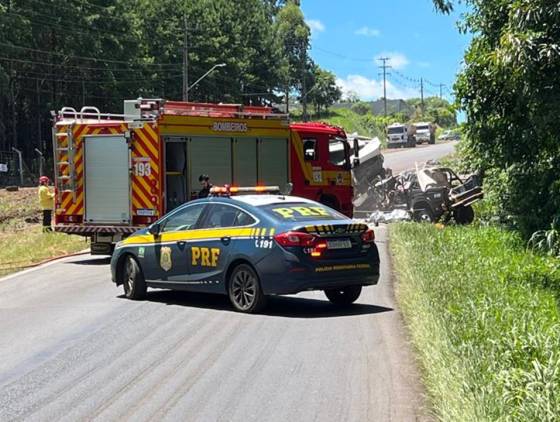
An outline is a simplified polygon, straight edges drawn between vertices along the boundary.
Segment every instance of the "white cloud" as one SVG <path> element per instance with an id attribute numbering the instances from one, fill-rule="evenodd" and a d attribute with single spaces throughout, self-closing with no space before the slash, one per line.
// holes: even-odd
<path id="1" fill-rule="evenodd" d="M 362 75 L 349 75 L 345 78 L 337 77 L 336 82 L 343 92 L 343 96 L 346 96 L 347 94 L 352 92 L 357 94 L 360 99 L 365 100 L 374 100 L 383 97 L 383 81 L 381 80 L 369 79 Z M 419 95 L 418 91 L 410 88 L 404 88 L 398 87 L 392 84 L 391 81 L 387 81 L 386 85 L 387 89 L 387 98 L 392 99 L 406 99 L 420 96 Z"/>
<path id="2" fill-rule="evenodd" d="M 314 34 L 325 31 L 325 26 L 320 20 L 316 19 L 306 19 L 306 23 L 309 27 L 311 30 L 312 34 Z"/>
<path id="3" fill-rule="evenodd" d="M 379 54 L 375 57 L 376 61 L 382 57 L 389 58 L 387 64 L 393 68 L 398 70 L 403 69 L 409 64 L 409 60 L 404 54 L 397 52 L 384 52 Z"/>
<path id="4" fill-rule="evenodd" d="M 380 30 L 366 26 L 363 26 L 355 31 L 354 34 L 369 37 L 376 37 L 380 35 Z"/>

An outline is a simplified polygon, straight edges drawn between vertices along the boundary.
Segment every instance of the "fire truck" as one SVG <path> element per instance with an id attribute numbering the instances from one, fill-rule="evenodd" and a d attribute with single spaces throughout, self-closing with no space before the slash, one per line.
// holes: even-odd
<path id="1" fill-rule="evenodd" d="M 91 254 L 110 254 L 114 244 L 137 230 L 150 224 L 172 209 L 196 197 L 200 189 L 198 178 L 200 174 L 208 174 L 215 185 L 248 186 L 273 185 L 287 188 L 292 194 L 319 201 L 347 215 L 352 216 L 351 148 L 342 129 L 322 123 L 289 123 L 288 116 L 268 107 L 167 101 L 159 99 L 124 100 L 124 114 L 101 113 L 96 107 L 84 107 L 79 111 L 68 106 L 53 114 L 53 143 L 55 174 L 55 231 L 91 237 Z"/>

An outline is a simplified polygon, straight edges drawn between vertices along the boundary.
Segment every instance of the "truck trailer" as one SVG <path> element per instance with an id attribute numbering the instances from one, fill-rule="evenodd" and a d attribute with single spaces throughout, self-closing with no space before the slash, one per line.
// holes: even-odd
<path id="1" fill-rule="evenodd" d="M 124 114 L 101 113 L 96 107 L 83 107 L 80 111 L 66 106 L 53 114 L 53 145 L 55 172 L 55 231 L 91 237 L 91 254 L 110 254 L 115 243 L 157 220 L 163 215 L 183 203 L 196 198 L 200 189 L 198 178 L 200 174 L 208 174 L 215 185 L 248 186 L 273 185 L 290 190 L 291 194 L 319 201 L 349 216 L 353 213 L 350 148 L 343 129 L 322 123 L 290 123 L 287 116 L 268 107 L 167 101 L 160 99 L 138 99 L 124 101 Z M 338 151 L 334 158 L 331 151 Z"/>

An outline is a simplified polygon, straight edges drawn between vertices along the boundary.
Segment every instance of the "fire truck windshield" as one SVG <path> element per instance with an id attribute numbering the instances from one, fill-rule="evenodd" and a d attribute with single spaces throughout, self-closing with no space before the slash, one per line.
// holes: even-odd
<path id="1" fill-rule="evenodd" d="M 345 166 L 350 167 L 349 154 L 350 149 L 346 140 L 346 139 L 338 137 L 333 138 L 329 139 L 329 161 L 333 164 L 340 166 Z"/>

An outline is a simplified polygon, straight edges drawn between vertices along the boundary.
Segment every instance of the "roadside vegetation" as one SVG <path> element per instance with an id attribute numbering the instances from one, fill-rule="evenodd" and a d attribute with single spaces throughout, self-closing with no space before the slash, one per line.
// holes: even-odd
<path id="1" fill-rule="evenodd" d="M 49 258 L 60 256 L 86 249 L 88 245 L 82 237 L 56 233 L 43 233 L 41 225 L 41 212 L 37 204 L 37 188 L 25 188 L 15 192 L 9 192 L 5 190 L 0 190 L 0 277 L 19 270 Z"/>
<path id="2" fill-rule="evenodd" d="M 506 420 L 540 421 L 555 420 L 560 412 L 560 396 L 556 393 L 560 387 L 560 317 L 558 309 L 560 294 L 560 262 L 550 257 L 537 255 L 526 249 L 524 240 L 516 233 L 495 227 L 448 227 L 440 229 L 433 225 L 408 223 L 392 226 L 390 237 L 395 269 L 398 279 L 396 292 L 423 370 L 423 376 L 436 416 L 445 421 Z"/>

